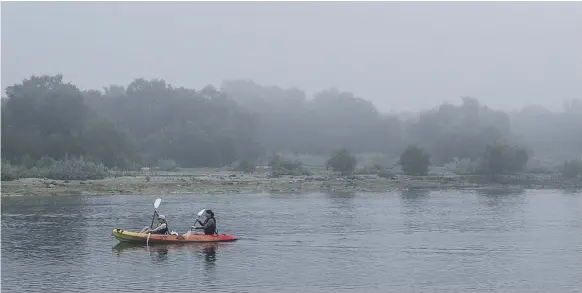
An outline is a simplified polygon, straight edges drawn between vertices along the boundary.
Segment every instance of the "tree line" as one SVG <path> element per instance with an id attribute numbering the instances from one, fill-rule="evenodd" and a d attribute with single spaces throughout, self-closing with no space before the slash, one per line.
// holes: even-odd
<path id="1" fill-rule="evenodd" d="M 417 158 L 440 166 L 463 159 L 473 162 L 482 170 L 493 168 L 502 173 L 522 170 L 530 157 L 554 153 L 560 160 L 573 159 L 582 152 L 582 103 L 573 100 L 566 103 L 564 112 L 551 112 L 541 108 L 529 107 L 510 113 L 491 109 L 472 98 L 463 98 L 460 106 L 444 103 L 437 108 L 406 118 L 380 113 L 373 104 L 348 92 L 332 89 L 321 91 L 310 100 L 302 90 L 260 86 L 251 81 L 233 80 L 224 81 L 219 90 L 210 85 L 198 90 L 173 86 L 160 79 L 135 79 L 126 86 L 112 85 L 99 90 L 82 90 L 70 83 L 65 82 L 62 75 L 31 77 L 6 88 L 6 96 L 2 98 L 2 162 L 17 165 L 38 165 L 38 160 L 66 160 L 79 158 L 111 168 L 130 170 L 145 166 L 158 166 L 162 162 L 174 161 L 181 167 L 221 167 L 239 161 L 254 162 L 270 156 L 270 163 L 281 166 L 270 154 L 283 151 L 321 155 L 335 154 L 348 160 L 330 160 L 337 165 L 355 166 L 350 153 L 380 153 L 406 160 L 402 155 L 407 151 Z M 515 166 L 487 166 L 482 160 L 501 158 Z"/>

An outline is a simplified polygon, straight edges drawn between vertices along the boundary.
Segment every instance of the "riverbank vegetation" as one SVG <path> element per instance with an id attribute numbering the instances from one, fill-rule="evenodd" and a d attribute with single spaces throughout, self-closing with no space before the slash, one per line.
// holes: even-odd
<path id="1" fill-rule="evenodd" d="M 582 153 L 582 102 L 574 100 L 566 102 L 563 112 L 552 112 L 540 107 L 527 107 L 519 111 L 507 112 L 491 109 L 473 98 L 463 97 L 460 106 L 446 103 L 434 109 L 407 116 L 381 113 L 373 104 L 350 93 L 333 89 L 321 91 L 309 99 L 302 90 L 260 86 L 250 81 L 238 80 L 224 81 L 219 90 L 210 85 L 198 90 L 170 85 L 163 80 L 135 79 L 126 86 L 112 85 L 99 90 L 82 90 L 64 80 L 62 75 L 49 76 L 34 76 L 7 88 L 2 101 L 2 180 L 35 177 L 66 180 L 103 178 L 120 171 L 141 169 L 176 170 L 180 168 L 221 167 L 228 166 L 252 174 L 259 165 L 268 165 L 273 176 L 310 174 L 308 161 L 301 158 L 307 156 L 321 158 L 317 165 L 342 175 L 371 172 L 388 179 L 398 172 L 416 176 L 427 175 L 442 166 L 446 172 L 464 175 L 478 174 L 492 176 L 525 172 L 560 172 L 570 178 L 579 178 L 582 174 L 579 157 Z M 378 154 L 377 158 L 369 160 L 361 159 L 364 154 Z"/>

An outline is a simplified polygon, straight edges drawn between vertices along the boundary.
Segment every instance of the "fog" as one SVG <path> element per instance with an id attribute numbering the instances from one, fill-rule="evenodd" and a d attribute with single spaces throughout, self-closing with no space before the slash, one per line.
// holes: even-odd
<path id="1" fill-rule="evenodd" d="M 66 79 L 82 89 L 97 89 L 113 84 L 127 84 L 135 78 L 161 78 L 177 86 L 200 88 L 208 84 L 220 85 L 224 79 L 250 79 L 259 84 L 301 88 L 310 97 L 317 92 L 334 87 L 371 101 L 383 112 L 415 111 L 436 107 L 444 101 L 458 102 L 460 96 L 472 96 L 490 107 L 506 110 L 537 104 L 552 110 L 561 110 L 563 100 L 582 97 L 582 3 L 527 3 L 475 2 L 459 3 L 381 2 L 369 3 L 292 3 L 262 2 L 245 3 L 159 2 L 57 2 L 32 3 L 2 2 L 2 89 L 33 75 L 62 73 Z"/>

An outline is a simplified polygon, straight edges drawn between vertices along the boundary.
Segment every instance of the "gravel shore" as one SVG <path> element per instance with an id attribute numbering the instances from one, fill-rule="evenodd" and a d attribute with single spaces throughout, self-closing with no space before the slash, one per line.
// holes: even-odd
<path id="1" fill-rule="evenodd" d="M 299 193 L 340 191 L 345 192 L 382 192 L 411 189 L 429 189 L 433 190 L 452 189 L 521 189 L 525 188 L 544 189 L 582 188 L 582 182 L 564 182 L 554 179 L 531 179 L 526 182 L 520 181 L 495 183 L 483 182 L 476 180 L 469 180 L 465 177 L 439 177 L 435 176 L 417 177 L 397 176 L 393 178 L 382 178 L 375 175 L 360 175 L 347 177 L 319 174 L 308 176 L 286 176 L 271 178 L 267 172 L 258 172 L 254 174 L 244 174 L 240 172 L 226 171 L 195 170 L 187 173 L 183 172 L 170 172 L 149 175 L 149 182 L 144 173 L 133 176 L 113 177 L 101 180 L 71 181 L 29 178 L 6 182 L 2 182 L 1 189 L 2 196 L 52 195 L 103 195 L 126 194 L 144 195 L 167 194 L 227 194 L 246 193 L 250 194 L 263 193 Z"/>

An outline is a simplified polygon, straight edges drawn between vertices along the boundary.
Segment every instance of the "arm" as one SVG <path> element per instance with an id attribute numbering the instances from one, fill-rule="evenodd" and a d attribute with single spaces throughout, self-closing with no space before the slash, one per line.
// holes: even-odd
<path id="1" fill-rule="evenodd" d="M 196 219 L 196 223 L 200 223 L 200 227 L 194 227 L 194 229 L 199 230 L 205 229 L 204 228 L 208 223 L 208 219 L 205 220 L 203 224 L 200 220 L 201 219 Z M 196 224 L 193 225 L 196 226 Z"/>
<path id="2" fill-rule="evenodd" d="M 164 223 L 155 228 L 149 231 L 150 233 L 154 233 L 159 231 L 165 228 L 166 228 L 167 224 L 166 226 L 166 223 Z"/>
<path id="3" fill-rule="evenodd" d="M 197 227 L 194 229 L 205 229 L 209 227 L 211 223 L 210 220 L 212 219 L 206 219 L 204 223 L 202 223 L 200 222 L 202 226 L 201 227 Z"/>
<path id="4" fill-rule="evenodd" d="M 192 225 L 192 228 L 197 229 L 204 229 L 204 225 L 208 222 L 208 220 L 207 218 L 203 224 L 200 220 L 200 219 L 197 218 L 195 223 L 193 227 Z M 202 226 L 200 227 L 196 227 L 196 223 L 198 223 Z"/>

